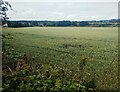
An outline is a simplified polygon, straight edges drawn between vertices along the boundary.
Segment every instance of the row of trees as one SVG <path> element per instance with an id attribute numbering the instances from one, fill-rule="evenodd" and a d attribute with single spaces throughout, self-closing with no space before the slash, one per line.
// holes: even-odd
<path id="1" fill-rule="evenodd" d="M 115 21 L 108 20 L 110 21 L 106 20 L 107 21 L 103 20 L 105 21 L 8 21 L 8 27 L 28 27 L 41 26 L 39 27 L 48 26 L 52 26 L 50 27 L 54 26 L 57 27 L 57 26 L 59 27 L 66 26 L 64 27 L 69 26 L 96 26 L 101 27 L 114 26 L 118 26 L 118 20 L 113 20 Z"/>
<path id="2" fill-rule="evenodd" d="M 39 26 L 43 27 L 44 26 L 86 26 L 90 24 L 88 22 L 84 22 L 70 21 L 8 21 L 8 26 L 11 27 L 28 27 Z"/>

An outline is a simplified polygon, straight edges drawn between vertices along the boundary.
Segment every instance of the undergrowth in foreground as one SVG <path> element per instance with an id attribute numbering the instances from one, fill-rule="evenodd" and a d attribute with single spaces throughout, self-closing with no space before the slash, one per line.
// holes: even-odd
<path id="1" fill-rule="evenodd" d="M 7 90 L 7 91 L 14 90 L 39 90 L 48 92 L 49 91 L 77 91 L 77 90 L 86 92 L 89 91 L 94 91 L 96 90 L 96 86 L 94 80 L 87 82 L 84 80 L 82 80 L 82 75 L 81 75 L 78 73 L 74 73 L 70 70 L 66 68 L 61 67 L 55 64 L 49 63 L 48 64 L 36 63 L 34 60 L 35 58 L 31 56 L 25 54 L 21 54 L 14 49 L 10 44 L 6 43 L 5 42 L 4 40 L 9 39 L 13 39 L 13 37 L 9 34 L 5 35 L 3 34 L 3 58 L 2 56 L 3 62 L 3 74 L 2 76 L 3 80 L 2 89 L 3 87 L 3 92 Z M 85 65 L 86 65 L 85 58 L 83 58 L 79 66 L 79 71 L 81 72 Z"/>

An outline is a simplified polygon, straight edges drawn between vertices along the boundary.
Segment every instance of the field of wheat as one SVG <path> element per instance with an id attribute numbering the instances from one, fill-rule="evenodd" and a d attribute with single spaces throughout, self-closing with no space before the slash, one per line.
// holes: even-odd
<path id="1" fill-rule="evenodd" d="M 72 82 L 73 84 L 73 80 L 81 82 L 85 81 L 87 82 L 94 81 L 96 89 L 103 90 L 116 90 L 118 87 L 118 31 L 117 27 L 30 27 L 26 28 L 3 28 L 3 33 L 5 37 L 5 39 L 3 39 L 3 43 L 5 43 L 4 50 L 6 51 L 8 48 L 5 46 L 9 44 L 10 46 L 14 48 L 14 52 L 17 52 L 22 55 L 25 54 L 34 57 L 34 60 L 33 67 L 35 63 L 38 64 L 48 64 L 55 65 L 61 69 L 61 68 L 66 69 L 68 70 L 69 80 L 72 80 L 71 84 Z M 5 61 L 7 59 L 3 59 L 3 67 L 6 63 L 9 67 L 9 61 L 11 60 Z M 10 37 L 6 37 L 10 35 Z M 62 80 L 62 78 L 59 79 Z M 50 76 L 49 79 L 51 78 Z"/>

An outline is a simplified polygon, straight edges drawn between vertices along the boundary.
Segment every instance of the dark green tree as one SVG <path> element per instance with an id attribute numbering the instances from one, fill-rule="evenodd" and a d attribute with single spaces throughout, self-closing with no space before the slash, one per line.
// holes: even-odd
<path id="1" fill-rule="evenodd" d="M 10 10 L 8 9 L 13 10 L 11 4 L 10 3 L 6 1 L 0 0 L 0 21 L 2 21 L 4 25 L 4 23 L 8 20 L 6 19 L 10 19 L 9 18 L 7 15 L 6 11 Z"/>

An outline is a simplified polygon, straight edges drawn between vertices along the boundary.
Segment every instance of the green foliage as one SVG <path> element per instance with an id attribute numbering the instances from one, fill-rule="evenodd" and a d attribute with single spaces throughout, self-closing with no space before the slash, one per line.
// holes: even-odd
<path id="1" fill-rule="evenodd" d="M 85 87 L 74 81 L 73 84 L 70 79 L 71 77 L 75 78 L 73 77 L 75 76 L 69 76 L 69 74 L 68 70 L 67 70 L 63 68 L 61 68 L 56 65 L 56 67 L 54 64 L 54 66 L 50 64 L 42 64 L 39 66 L 36 65 L 38 64 L 33 61 L 35 66 L 32 65 L 31 62 L 26 63 L 28 64 L 23 63 L 23 65 L 19 67 L 19 70 L 14 69 L 12 72 L 12 75 L 10 72 L 6 72 L 6 69 L 3 68 L 3 76 L 2 74 L 3 79 L 3 83 L 2 88 L 3 86 L 3 91 L 10 90 L 34 90 L 51 91 L 61 91 L 72 90 L 74 91 L 79 89 L 77 88 L 81 88 L 78 90 L 87 90 L 82 87 Z M 16 60 L 21 60 L 19 58 L 23 57 L 21 56 Z M 32 71 L 32 69 L 35 69 L 36 67 L 36 71 Z M 80 85 L 80 87 L 78 86 L 76 85 Z M 9 64 L 10 66 L 10 63 L 6 63 Z M 14 52 L 13 50 L 12 53 Z M 4 51 L 3 53 L 5 53 Z M 19 62 L 21 61 L 17 61 Z M 8 56 L 9 58 L 9 55 Z"/>
<path id="2" fill-rule="evenodd" d="M 12 10 L 12 7 L 10 3 L 6 1 L 2 0 L 0 2 L 0 15 L 1 13 L 0 21 L 1 19 L 4 23 L 7 19 L 9 19 L 6 13 L 9 9 Z"/>

